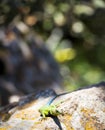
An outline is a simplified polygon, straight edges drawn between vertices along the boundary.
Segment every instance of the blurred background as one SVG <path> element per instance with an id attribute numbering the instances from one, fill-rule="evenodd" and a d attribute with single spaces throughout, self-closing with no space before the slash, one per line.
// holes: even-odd
<path id="1" fill-rule="evenodd" d="M 61 86 L 65 86 L 63 87 L 66 91 L 70 91 L 78 89 L 80 87 L 85 86 L 99 82 L 105 80 L 105 30 L 105 0 L 13 0 L 1 0 L 0 5 L 0 94 L 1 100 L 0 104 L 3 105 L 7 104 L 8 102 L 12 102 L 12 99 L 18 100 L 18 96 L 21 96 L 37 90 L 48 88 L 53 88 L 60 92 Z"/>

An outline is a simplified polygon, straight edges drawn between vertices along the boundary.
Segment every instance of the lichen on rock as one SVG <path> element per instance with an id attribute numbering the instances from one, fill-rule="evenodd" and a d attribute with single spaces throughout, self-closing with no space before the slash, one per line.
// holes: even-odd
<path id="1" fill-rule="evenodd" d="M 54 117 L 55 116 L 50 115 L 44 118 L 42 117 L 40 111 L 39 113 L 39 109 L 47 103 L 52 97 L 52 95 L 41 97 L 40 96 L 36 99 L 33 99 L 33 100 L 19 106 L 19 102 L 18 105 L 8 111 L 8 113 L 12 112 L 10 116 L 6 121 L 2 120 L 5 116 L 6 115 L 1 115 L 1 117 L 0 130 L 20 130 L 18 129 L 25 130 L 62 130 L 104 130 L 105 128 L 105 82 L 103 82 L 98 84 L 97 84 L 87 87 L 83 89 L 79 90 L 59 96 L 53 101 L 52 105 L 56 104 L 56 103 L 60 102 L 57 107 L 57 109 L 60 113 L 60 114 Z M 26 98 L 29 98 L 31 96 L 26 96 Z"/>

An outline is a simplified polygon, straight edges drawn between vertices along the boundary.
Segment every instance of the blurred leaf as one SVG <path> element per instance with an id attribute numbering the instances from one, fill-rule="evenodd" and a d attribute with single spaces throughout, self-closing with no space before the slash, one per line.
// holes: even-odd
<path id="1" fill-rule="evenodd" d="M 105 2 L 102 0 L 92 0 L 93 4 L 96 8 L 105 8 Z"/>
<path id="2" fill-rule="evenodd" d="M 84 26 L 82 22 L 74 22 L 72 26 L 72 30 L 73 32 L 79 34 L 77 33 L 82 33 L 84 30 Z"/>
<path id="3" fill-rule="evenodd" d="M 67 12 L 69 10 L 70 6 L 68 3 L 61 3 L 60 2 L 59 7 L 62 12 Z"/>
<path id="4" fill-rule="evenodd" d="M 66 20 L 65 15 L 64 17 L 63 13 L 60 12 L 56 12 L 54 15 L 54 19 L 55 23 L 59 26 L 61 26 L 65 24 Z"/>
<path id="5" fill-rule="evenodd" d="M 94 12 L 93 8 L 87 5 L 79 4 L 81 5 L 77 4 L 79 5 L 75 5 L 74 9 L 74 13 L 78 15 L 84 14 L 87 15 L 92 15 Z"/>
<path id="6" fill-rule="evenodd" d="M 76 51 L 75 50 L 71 48 L 66 48 L 68 49 L 57 50 L 55 53 L 55 57 L 58 62 L 65 62 L 65 61 L 74 59 L 76 55 Z"/>
<path id="7" fill-rule="evenodd" d="M 103 73 L 99 70 L 96 68 L 95 70 L 93 67 L 91 71 L 91 69 L 87 71 L 89 72 L 85 73 L 85 75 L 83 76 L 86 81 L 92 84 L 93 83 L 97 82 L 97 81 L 101 80 L 101 79 L 103 75 Z"/>
<path id="8" fill-rule="evenodd" d="M 53 14 L 55 11 L 55 6 L 53 4 L 49 3 L 45 6 L 45 12 L 49 14 L 53 15 Z"/>

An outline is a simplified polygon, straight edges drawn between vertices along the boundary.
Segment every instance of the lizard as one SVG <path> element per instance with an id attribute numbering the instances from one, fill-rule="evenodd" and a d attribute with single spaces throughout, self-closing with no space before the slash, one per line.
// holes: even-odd
<path id="1" fill-rule="evenodd" d="M 65 95 L 69 93 L 70 92 L 66 92 L 64 93 L 58 94 L 54 96 L 53 97 L 53 98 L 48 101 L 48 103 L 40 108 L 39 111 L 44 119 L 45 117 L 50 116 L 58 116 L 58 115 L 62 113 L 58 111 L 57 108 L 59 104 L 63 102 L 61 100 L 59 103 L 53 104 L 52 104 L 55 99 L 63 95 Z"/>

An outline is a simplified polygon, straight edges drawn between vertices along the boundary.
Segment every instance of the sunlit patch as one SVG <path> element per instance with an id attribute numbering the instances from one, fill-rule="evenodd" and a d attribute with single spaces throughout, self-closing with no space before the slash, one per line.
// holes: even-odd
<path id="1" fill-rule="evenodd" d="M 12 95 L 11 97 L 10 95 L 9 102 L 9 103 L 18 102 L 20 98 L 18 95 Z"/>
<path id="2" fill-rule="evenodd" d="M 62 15 L 64 14 L 60 12 L 56 12 L 54 16 L 54 20 L 57 25 L 60 26 L 64 25 L 66 21 L 66 19 L 64 15 Z"/>
<path id="3" fill-rule="evenodd" d="M 83 22 L 77 22 L 73 23 L 72 27 L 72 31 L 76 33 L 82 33 L 84 31 L 84 27 L 82 23 Z"/>
<path id="4" fill-rule="evenodd" d="M 22 22 L 19 22 L 16 26 L 19 31 L 24 34 L 26 34 L 29 30 L 28 26 Z"/>

